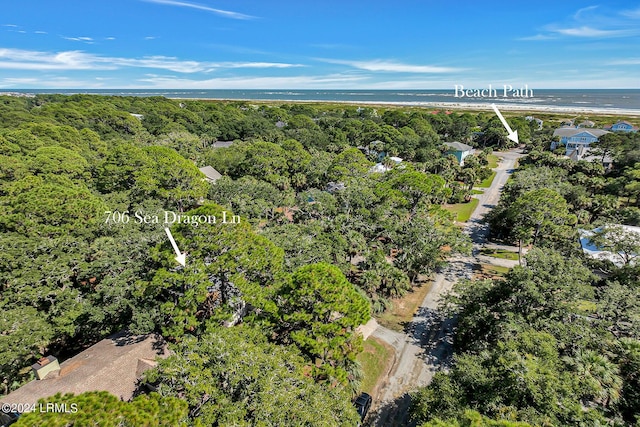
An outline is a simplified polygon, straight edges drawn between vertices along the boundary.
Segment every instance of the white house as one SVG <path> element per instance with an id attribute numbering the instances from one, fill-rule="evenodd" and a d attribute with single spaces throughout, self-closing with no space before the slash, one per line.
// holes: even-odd
<path id="1" fill-rule="evenodd" d="M 369 173 L 384 173 L 391 170 L 393 168 L 383 165 L 385 164 L 379 163 L 377 163 L 369 169 Z"/>
<path id="2" fill-rule="evenodd" d="M 595 232 L 601 231 L 602 227 L 597 228 L 592 231 L 588 230 L 579 230 L 580 242 L 583 252 L 587 256 L 594 259 L 604 260 L 608 260 L 618 267 L 622 267 L 626 263 L 632 265 L 637 263 L 640 255 L 629 250 L 634 245 L 640 244 L 640 227 L 631 226 L 625 225 L 613 224 L 605 227 L 607 240 L 612 241 L 612 247 L 627 248 L 626 251 L 615 252 L 596 246 L 591 240 Z M 628 244 L 621 244 L 624 242 Z"/>

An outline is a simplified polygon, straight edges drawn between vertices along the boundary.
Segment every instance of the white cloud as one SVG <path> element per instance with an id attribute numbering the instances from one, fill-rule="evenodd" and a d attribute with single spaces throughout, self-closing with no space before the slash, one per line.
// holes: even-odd
<path id="1" fill-rule="evenodd" d="M 637 35 L 640 33 L 637 26 L 637 22 L 633 22 L 632 18 L 640 18 L 640 9 L 621 11 L 608 9 L 593 5 L 579 9 L 572 15 L 567 17 L 562 21 L 552 23 L 541 28 L 542 31 L 536 35 L 527 37 L 520 38 L 517 40 L 548 40 L 556 38 L 570 37 L 581 38 L 599 38 L 601 39 L 619 37 L 627 37 Z"/>
<path id="2" fill-rule="evenodd" d="M 155 57 L 133 58 L 100 58 L 101 61 L 105 60 L 116 65 L 130 67 L 162 69 L 182 73 L 210 72 L 217 69 L 258 68 L 284 68 L 301 67 L 301 64 L 276 63 L 268 62 L 220 62 L 216 63 L 212 62 L 186 61 L 172 57 L 154 56 Z"/>
<path id="3" fill-rule="evenodd" d="M 368 71 L 383 72 L 419 73 L 448 73 L 461 71 L 462 69 L 458 68 L 427 65 L 419 65 L 405 64 L 392 61 L 382 60 L 358 61 L 327 59 L 317 59 L 320 61 L 334 64 L 347 65 L 356 68 Z"/>
<path id="4" fill-rule="evenodd" d="M 80 37 L 76 37 L 60 36 L 62 38 L 66 40 L 73 41 L 83 42 L 87 44 L 93 44 L 94 39 L 90 37 L 86 37 L 84 36 Z"/>
<path id="5" fill-rule="evenodd" d="M 346 44 L 340 43 L 315 43 L 309 45 L 310 47 L 329 50 L 353 49 L 357 49 L 357 47 L 353 45 Z"/>
<path id="6" fill-rule="evenodd" d="M 640 65 L 640 58 L 628 58 L 628 59 L 612 61 L 607 64 L 611 65 Z"/>
<path id="7" fill-rule="evenodd" d="M 303 76 L 269 77 L 256 76 L 244 77 L 215 78 L 202 80 L 177 78 L 164 76 L 149 76 L 138 81 L 145 83 L 147 88 L 170 89 L 301 89 L 334 88 L 343 89 L 352 88 L 360 81 L 367 77 L 337 74 L 322 76 Z"/>
<path id="8" fill-rule="evenodd" d="M 638 8 L 634 10 L 626 10 L 621 12 L 621 15 L 625 16 L 629 18 L 636 19 L 640 19 L 640 8 Z"/>
<path id="9" fill-rule="evenodd" d="M 236 12 L 213 8 L 206 6 L 188 2 L 171 0 L 141 0 L 143 1 L 151 3 L 166 5 L 189 8 L 206 11 L 225 17 L 233 19 L 245 20 L 250 19 L 254 19 L 255 17 Z"/>
<path id="10" fill-rule="evenodd" d="M 558 38 L 554 36 L 547 34 L 536 34 L 538 35 L 519 38 L 516 40 L 529 41 L 551 40 Z"/>
<path id="11" fill-rule="evenodd" d="M 32 51 L 25 50 L 0 48 L 0 69 L 31 70 L 68 70 L 115 69 L 116 67 L 101 61 L 98 57 L 78 51 L 67 51 L 55 53 Z"/>
<path id="12" fill-rule="evenodd" d="M 631 34 L 629 31 L 621 30 L 602 30 L 586 26 L 581 27 L 567 28 L 557 29 L 553 29 L 552 31 L 559 34 L 577 37 L 617 37 Z"/>
<path id="13" fill-rule="evenodd" d="M 174 57 L 156 56 L 137 58 L 130 58 L 99 56 L 81 51 L 44 52 L 4 48 L 0 48 L 0 69 L 31 70 L 112 70 L 122 68 L 147 68 L 171 71 L 181 73 L 209 72 L 218 69 L 261 68 L 289 68 L 302 67 L 302 64 L 296 64 L 269 62 L 204 62 L 178 59 Z"/>
<path id="14" fill-rule="evenodd" d="M 589 6 L 579 9 L 573 16 L 573 18 L 577 20 L 582 19 L 584 15 L 593 10 L 597 9 L 600 6 L 594 5 L 593 6 Z"/>
<path id="15" fill-rule="evenodd" d="M 0 88 L 27 88 L 31 87 L 36 88 L 67 89 L 85 88 L 86 89 L 97 89 L 104 88 L 104 84 L 101 82 L 93 80 L 79 80 L 62 77 L 48 77 L 42 78 L 22 77 L 18 78 L 13 77 L 9 78 L 0 78 Z"/>
<path id="16" fill-rule="evenodd" d="M 306 65 L 300 64 L 281 63 L 267 62 L 222 62 L 218 64 L 220 68 L 284 68 L 303 67 Z"/>

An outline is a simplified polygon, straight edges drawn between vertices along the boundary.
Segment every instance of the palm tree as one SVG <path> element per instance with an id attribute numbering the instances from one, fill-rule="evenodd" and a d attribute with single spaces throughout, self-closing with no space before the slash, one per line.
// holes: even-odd
<path id="1" fill-rule="evenodd" d="M 619 370 L 617 365 L 609 360 L 606 356 L 592 350 L 579 350 L 573 358 L 565 357 L 564 361 L 569 365 L 579 378 L 580 382 L 585 388 L 583 398 L 592 399 L 599 403 L 604 407 L 608 407 L 610 403 L 615 403 L 619 400 L 623 382 L 619 374 Z"/>

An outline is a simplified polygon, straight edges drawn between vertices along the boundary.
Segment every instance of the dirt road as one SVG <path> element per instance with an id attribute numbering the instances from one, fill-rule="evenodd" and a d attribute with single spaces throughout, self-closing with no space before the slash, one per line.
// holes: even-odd
<path id="1" fill-rule="evenodd" d="M 457 256 L 449 260 L 449 265 L 436 275 L 431 289 L 417 311 L 405 334 L 379 326 L 372 334 L 388 343 L 396 349 L 396 361 L 377 398 L 376 410 L 369 418 L 369 425 L 382 427 L 393 426 L 411 426 L 408 411 L 410 400 L 408 393 L 421 386 L 429 384 L 435 372 L 445 368 L 452 352 L 452 341 L 453 319 L 444 319 L 437 309 L 441 296 L 450 291 L 454 283 L 463 278 L 471 278 L 474 264 L 478 263 L 479 250 L 486 241 L 489 229 L 482 221 L 484 216 L 498 203 L 501 190 L 515 166 L 516 160 L 523 156 L 518 149 L 502 153 L 495 153 L 502 159 L 496 170 L 496 175 L 491 186 L 477 196 L 479 203 L 465 227 L 465 232 L 470 235 L 473 245 L 472 256 Z M 482 263 L 487 260 L 482 256 Z"/>

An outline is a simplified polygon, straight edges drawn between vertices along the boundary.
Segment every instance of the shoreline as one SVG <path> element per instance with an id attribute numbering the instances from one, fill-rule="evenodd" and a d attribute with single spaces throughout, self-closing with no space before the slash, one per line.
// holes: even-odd
<path id="1" fill-rule="evenodd" d="M 411 108 L 424 108 L 479 112 L 492 112 L 491 104 L 495 103 L 501 111 L 512 113 L 533 113 L 557 115 L 567 114 L 578 115 L 611 116 L 626 117 L 634 118 L 640 117 L 640 109 L 630 109 L 610 107 L 576 106 L 560 106 L 544 104 L 528 103 L 511 103 L 490 99 L 480 102 L 458 102 L 398 101 L 353 100 L 309 99 L 269 99 L 245 97 L 197 97 L 181 96 L 177 94 L 173 95 L 161 95 L 168 99 L 185 101 L 250 102 L 265 104 L 277 104 L 281 103 L 290 104 L 300 103 L 315 104 L 329 104 L 359 106 Z M 1 91 L 0 96 L 33 97 L 35 93 L 16 91 Z M 89 95 L 106 96 L 129 96 L 126 94 L 85 93 Z M 81 91 L 71 93 L 84 93 Z"/>
<path id="2" fill-rule="evenodd" d="M 166 97 L 169 99 L 190 101 L 251 102 L 268 104 L 287 103 L 333 104 L 350 105 L 361 105 L 387 107 L 405 107 L 445 109 L 467 111 L 492 112 L 491 102 L 483 103 L 443 102 L 405 102 L 383 101 L 357 101 L 325 100 L 269 99 L 243 98 L 200 98 Z M 540 105 L 529 104 L 527 105 L 503 103 L 496 104 L 501 111 L 516 112 L 533 112 L 549 114 L 575 114 L 582 115 L 586 114 L 602 116 L 640 117 L 640 110 L 605 107 L 600 108 Z"/>

